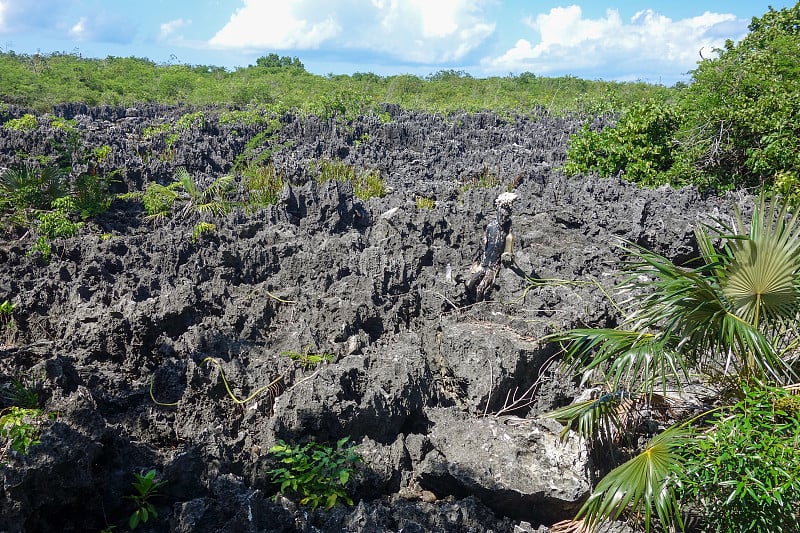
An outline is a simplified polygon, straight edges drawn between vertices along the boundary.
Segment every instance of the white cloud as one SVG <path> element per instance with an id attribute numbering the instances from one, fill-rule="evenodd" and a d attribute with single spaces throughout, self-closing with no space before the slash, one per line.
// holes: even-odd
<path id="1" fill-rule="evenodd" d="M 85 40 L 87 37 L 87 21 L 86 17 L 81 17 L 79 21 L 70 28 L 69 33 L 73 38 L 80 40 Z"/>
<path id="2" fill-rule="evenodd" d="M 171 36 L 176 32 L 183 28 L 189 27 L 192 23 L 191 19 L 185 20 L 180 18 L 161 24 L 160 27 L 160 39 L 165 39 Z"/>
<path id="3" fill-rule="evenodd" d="M 286 0 L 275 3 L 267 3 L 254 0 L 244 0 L 244 6 L 238 9 L 231 17 L 229 21 L 209 42 L 212 46 L 224 48 L 311 49 L 316 48 L 342 31 L 336 19 L 335 13 L 325 14 L 324 6 L 320 5 L 315 17 L 304 18 L 298 15 L 296 8 L 308 3 L 301 0 Z"/>
<path id="4" fill-rule="evenodd" d="M 390 55 L 402 61 L 433 63 L 459 60 L 479 46 L 494 32 L 495 25 L 483 19 L 483 9 L 489 0 L 336 0 L 285 0 L 278 5 L 267 6 L 255 0 L 244 0 L 244 5 L 233 14 L 228 23 L 208 42 L 213 47 L 277 50 L 326 48 L 329 52 L 359 50 Z"/>
<path id="5" fill-rule="evenodd" d="M 675 21 L 649 9 L 639 11 L 627 22 L 623 21 L 618 11 L 613 9 L 607 10 L 605 16 L 597 19 L 584 18 L 580 6 L 572 5 L 567 7 L 558 7 L 523 21 L 539 36 L 538 42 L 532 38 L 520 38 L 514 46 L 498 57 L 483 59 L 482 66 L 489 72 L 530 71 L 540 74 L 567 73 L 582 75 L 582 71 L 603 71 L 618 79 L 632 79 L 663 74 L 675 78 L 694 67 L 699 58 L 698 51 L 702 48 L 709 50 L 724 44 L 719 28 L 736 20 L 735 15 L 706 12 L 699 16 Z"/>
<path id="6" fill-rule="evenodd" d="M 4 31 L 5 30 L 5 26 L 6 14 L 8 8 L 7 7 L 6 3 L 2 1 L 0 1 L 0 31 Z"/>

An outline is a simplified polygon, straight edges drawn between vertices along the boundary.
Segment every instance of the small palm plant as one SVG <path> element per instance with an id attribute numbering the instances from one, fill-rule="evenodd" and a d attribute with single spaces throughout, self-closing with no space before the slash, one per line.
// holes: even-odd
<path id="1" fill-rule="evenodd" d="M 174 188 L 183 190 L 188 198 L 182 213 L 184 217 L 193 212 L 201 214 L 209 213 L 216 216 L 228 213 L 233 206 L 227 198 L 234 184 L 234 176 L 226 175 L 217 179 L 210 185 L 204 189 L 200 187 L 184 167 L 179 167 L 175 174 Z"/>
<path id="2" fill-rule="evenodd" d="M 800 306 L 800 223 L 798 213 L 777 202 L 768 202 L 762 195 L 754 209 L 748 231 L 738 210 L 732 225 L 716 219 L 714 227 L 705 226 L 696 231 L 700 256 L 697 266 L 684 267 L 630 242 L 622 246 L 630 258 L 624 269 L 631 275 L 620 285 L 629 298 L 620 305 L 625 315 L 621 327 L 610 329 L 574 329 L 551 337 L 565 345 L 564 363 L 574 376 L 582 376 L 585 383 L 602 375 L 601 397 L 563 407 L 548 415 L 575 427 L 585 438 L 609 442 L 631 428 L 627 423 L 637 408 L 665 402 L 671 388 L 681 388 L 698 377 L 711 384 L 727 384 L 728 391 L 720 391 L 718 400 L 739 401 L 752 383 L 762 388 L 790 386 L 797 378 L 796 370 L 800 340 L 797 329 Z M 703 438 L 716 427 L 709 421 L 720 420 L 704 412 L 688 420 L 664 421 L 670 428 L 652 439 L 640 454 L 607 473 L 573 520 L 560 526 L 563 531 L 594 531 L 602 522 L 628 514 L 642 520 L 649 531 L 654 516 L 666 527 L 683 528 L 681 512 L 675 494 L 696 440 L 686 438 L 690 432 Z M 740 493 L 729 498 L 725 505 L 736 505 Z M 730 526 L 736 531 L 755 530 Z M 717 251 L 715 241 L 723 245 Z M 785 512 L 794 512 L 790 505 Z"/>

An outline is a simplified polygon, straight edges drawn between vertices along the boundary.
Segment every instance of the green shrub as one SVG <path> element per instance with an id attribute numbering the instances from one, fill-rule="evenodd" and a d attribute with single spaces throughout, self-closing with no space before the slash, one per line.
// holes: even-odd
<path id="1" fill-rule="evenodd" d="M 0 347 L 5 346 L 10 346 L 14 344 L 17 328 L 13 317 L 13 313 L 15 306 L 10 300 L 5 300 L 0 303 Z"/>
<path id="2" fill-rule="evenodd" d="M 567 162 L 564 166 L 565 173 L 572 175 L 580 173 L 596 173 L 602 176 L 622 174 L 625 179 L 642 185 L 651 186 L 663 184 L 667 178 L 665 172 L 671 168 L 673 161 L 671 138 L 678 125 L 678 118 L 671 107 L 650 102 L 644 102 L 630 107 L 620 118 L 616 125 L 596 132 L 586 125 L 577 133 L 571 136 L 567 153 Z"/>
<path id="3" fill-rule="evenodd" d="M 371 171 L 363 172 L 357 175 L 353 182 L 354 192 L 355 196 L 360 199 L 365 201 L 374 197 L 384 197 L 387 193 L 387 188 L 385 182 L 376 169 Z"/>
<path id="4" fill-rule="evenodd" d="M 142 197 L 143 206 L 148 217 L 152 219 L 158 219 L 166 217 L 170 212 L 179 195 L 172 189 L 156 183 L 149 183 Z"/>
<path id="5" fill-rule="evenodd" d="M 313 510 L 322 505 L 328 510 L 339 503 L 354 504 L 346 492 L 346 486 L 354 472 L 355 464 L 361 460 L 355 449 L 355 445 L 349 443 L 349 437 L 345 437 L 336 442 L 336 448 L 312 442 L 307 444 L 291 446 L 280 440 L 268 451 L 278 459 L 282 466 L 269 471 L 272 482 L 280 484 L 280 493 L 298 496 L 300 505 L 309 505 Z"/>
<path id="6" fill-rule="evenodd" d="M 24 114 L 22 117 L 8 120 L 4 125 L 4 129 L 15 131 L 30 131 L 36 129 L 38 126 L 38 122 L 36 118 L 33 114 Z"/>
<path id="7" fill-rule="evenodd" d="M 345 182 L 349 182 L 353 185 L 354 195 L 358 198 L 364 200 L 374 197 L 384 197 L 388 192 L 385 181 L 377 170 L 367 171 L 359 171 L 354 167 L 340 160 L 332 160 L 324 159 L 312 164 L 315 168 L 309 169 L 313 172 L 317 172 L 317 182 L 322 183 L 331 180 Z"/>
<path id="8" fill-rule="evenodd" d="M 781 388 L 746 387 L 744 397 L 730 408 L 717 412 L 708 426 L 704 425 L 696 431 L 691 445 L 684 449 L 688 459 L 681 485 L 683 493 L 681 497 L 700 503 L 705 521 L 714 531 L 732 533 L 753 532 L 800 531 L 800 517 L 797 508 L 800 499 L 800 400 Z"/>
<path id="9" fill-rule="evenodd" d="M 216 231 L 216 227 L 213 223 L 201 222 L 196 223 L 193 229 L 191 240 L 196 243 L 204 234 L 213 233 Z"/>
<path id="10" fill-rule="evenodd" d="M 113 199 L 113 195 L 110 191 L 110 181 L 107 177 L 92 173 L 80 175 L 75 181 L 73 194 L 76 208 L 80 215 L 84 220 L 103 213 L 107 211 L 110 206 Z"/>
<path id="11" fill-rule="evenodd" d="M 308 347 L 301 352 L 293 351 L 285 351 L 281 354 L 288 357 L 293 361 L 298 362 L 303 369 L 308 370 L 313 369 L 320 364 L 324 362 L 333 362 L 336 357 L 334 354 L 328 353 L 319 353 L 309 352 L 310 348 Z"/>
<path id="12" fill-rule="evenodd" d="M 9 449 L 22 455 L 28 455 L 30 447 L 40 443 L 39 438 L 43 416 L 41 409 L 33 409 L 14 406 L 0 411 L 0 439 L 5 442 L 0 445 L 0 465 L 4 464 L 6 454 Z"/>

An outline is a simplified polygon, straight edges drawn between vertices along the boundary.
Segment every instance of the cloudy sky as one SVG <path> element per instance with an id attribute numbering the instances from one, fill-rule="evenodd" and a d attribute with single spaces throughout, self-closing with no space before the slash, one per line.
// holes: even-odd
<path id="1" fill-rule="evenodd" d="M 424 76 L 445 69 L 463 70 L 478 78 L 528 71 L 540 76 L 571 75 L 587 79 L 638 80 L 669 85 L 688 78 L 685 73 L 696 65 L 701 49 L 706 58 L 727 39 L 739 40 L 746 32 L 750 18 L 764 14 L 770 5 L 777 9 L 793 6 L 794 2 L 748 0 L 668 0 L 579 0 L 562 2 L 549 0 L 0 0 L 0 50 L 26 53 L 77 52 L 85 57 L 127 56 L 146 57 L 158 63 L 181 63 L 223 66 L 232 69 L 254 64 L 257 57 L 272 53 L 299 57 L 309 71 L 319 74 L 365 72 L 387 75 L 407 73 Z"/>

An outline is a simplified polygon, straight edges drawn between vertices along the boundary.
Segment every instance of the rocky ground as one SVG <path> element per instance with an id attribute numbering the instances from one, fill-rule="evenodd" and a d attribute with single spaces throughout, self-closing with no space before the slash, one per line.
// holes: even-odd
<path id="1" fill-rule="evenodd" d="M 620 180 L 560 175 L 568 138 L 581 121 L 540 112 L 506 119 L 489 113 L 441 117 L 387 107 L 384 116 L 363 117 L 350 124 L 285 114 L 264 147 L 273 151 L 272 162 L 291 181 L 279 204 L 249 214 L 240 210 L 208 219 L 217 229 L 194 240 L 191 232 L 200 215 L 146 221 L 140 202 L 116 199 L 110 210 L 84 226 L 78 236 L 58 242 L 49 263 L 29 252 L 32 237 L 18 234 L 0 241 L 0 301 L 13 301 L 16 330 L 0 349 L 0 387 L 22 378 L 35 385 L 42 409 L 53 416 L 43 425 L 40 444 L 0 468 L 0 532 L 127 530 L 133 474 L 153 469 L 165 484 L 153 502 L 159 514 L 136 530 L 158 532 L 337 531 L 546 531 L 554 522 L 571 517 L 589 493 L 595 468 L 582 441 L 559 439 L 561 425 L 540 415 L 571 400 L 579 391 L 557 368 L 558 348 L 543 337 L 568 327 L 614 325 L 616 317 L 608 299 L 619 267 L 615 239 L 626 238 L 681 261 L 694 254 L 692 228 L 707 216 L 730 211 L 730 199 L 703 197 L 694 190 L 641 190 Z M 175 144 L 144 136 L 145 128 L 178 120 L 186 109 L 151 106 L 128 109 L 60 106 L 33 131 L 0 130 L 0 167 L 60 149 L 62 132 L 49 124 L 54 115 L 74 120 L 84 147 L 108 145 L 113 149 L 99 170 L 121 169 L 115 192 L 139 191 L 149 182 L 168 183 L 179 165 L 207 183 L 227 172 L 262 126 L 221 123 L 215 110 L 204 110 L 206 122 L 181 132 Z M 313 510 L 279 497 L 267 472 L 277 464 L 268 450 L 278 441 L 331 443 L 348 435 L 364 460 L 348 486 L 356 505 Z M 472 302 L 463 283 L 481 250 L 484 228 L 494 215 L 494 198 L 509 188 L 520 196 L 513 206 L 514 256 L 504 265 L 484 302 Z M 334 157 L 360 168 L 379 170 L 391 188 L 386 197 L 360 201 L 348 182 L 315 182 L 308 174 L 309 162 Z M 227 393 L 222 374 L 240 400 L 282 375 L 287 390 L 267 391 L 240 405 Z M 333 360 L 313 368 L 288 358 L 287 352 L 334 355 Z M 501 184 L 487 189 L 477 183 L 479 176 L 497 175 Z M 417 206 L 419 196 L 436 200 L 431 209 Z M 21 115 L 25 110 L 11 109 L 0 121 Z"/>

